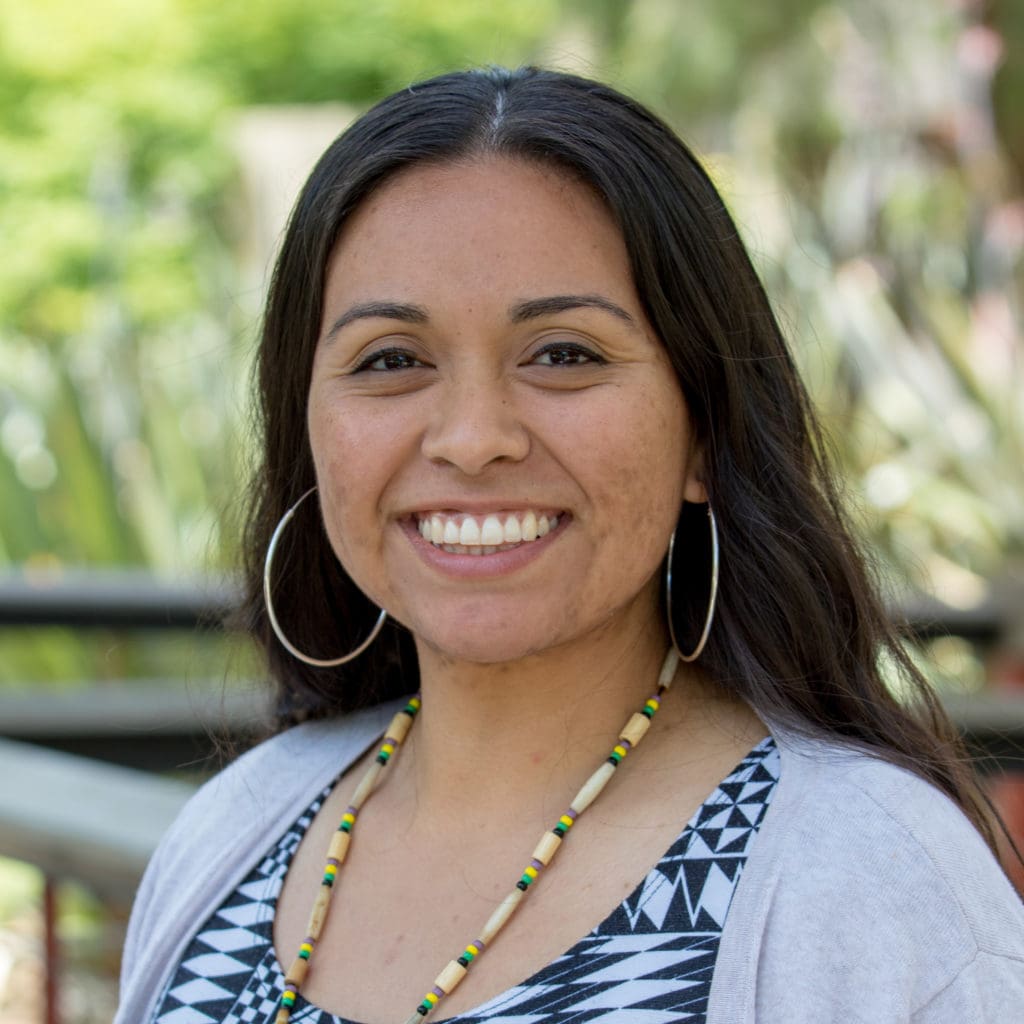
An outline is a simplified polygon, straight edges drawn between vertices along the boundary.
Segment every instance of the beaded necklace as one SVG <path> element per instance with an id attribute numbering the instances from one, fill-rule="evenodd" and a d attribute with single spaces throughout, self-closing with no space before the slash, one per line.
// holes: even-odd
<path id="1" fill-rule="evenodd" d="M 599 796 L 624 758 L 644 737 L 676 672 L 679 656 L 673 646 L 666 656 L 659 675 L 657 690 L 621 729 L 612 751 L 585 783 L 551 830 L 544 833 L 534 849 L 530 861 L 512 890 L 492 913 L 475 939 L 466 946 L 461 955 L 447 964 L 405 1024 L 419 1024 L 446 995 L 450 994 L 465 977 L 471 964 L 489 945 L 509 920 L 543 869 L 548 865 L 576 820 Z M 324 927 L 338 870 L 345 859 L 358 813 L 375 788 L 382 772 L 407 735 L 422 704 L 417 694 L 396 714 L 387 728 L 379 750 L 356 789 L 329 846 L 323 877 L 310 915 L 306 936 L 286 974 L 284 990 L 274 1024 L 289 1024 L 291 1012 L 309 969 L 311 955 Z"/>

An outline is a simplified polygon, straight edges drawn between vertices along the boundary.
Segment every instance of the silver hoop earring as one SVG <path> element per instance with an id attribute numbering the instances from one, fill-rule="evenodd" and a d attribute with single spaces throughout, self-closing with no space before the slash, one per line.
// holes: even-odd
<path id="1" fill-rule="evenodd" d="M 714 616 L 717 596 L 719 572 L 719 551 L 717 523 L 709 501 L 707 507 L 711 539 L 711 549 L 712 559 L 709 601 L 702 632 L 694 650 L 688 655 L 681 652 L 675 635 L 672 612 L 672 567 L 676 530 L 674 529 L 670 540 L 666 564 L 666 599 L 668 626 L 673 646 L 682 661 L 693 662 L 700 656 L 708 639 Z"/>
<path id="2" fill-rule="evenodd" d="M 266 608 L 271 626 L 278 640 L 287 651 L 301 661 L 315 667 L 335 667 L 349 662 L 364 652 L 379 634 L 387 617 L 387 611 L 382 609 L 374 627 L 369 635 L 359 646 L 349 653 L 338 658 L 325 660 L 314 658 L 297 649 L 286 637 L 277 619 L 273 606 L 271 594 L 271 572 L 273 559 L 280 538 L 285 528 L 303 501 L 318 489 L 314 486 L 305 492 L 284 514 L 275 529 L 269 543 L 265 560 L 263 579 L 263 589 Z"/>

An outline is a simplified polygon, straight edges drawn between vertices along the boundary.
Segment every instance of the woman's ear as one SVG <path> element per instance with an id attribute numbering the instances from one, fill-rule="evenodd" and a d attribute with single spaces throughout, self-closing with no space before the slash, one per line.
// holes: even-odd
<path id="1" fill-rule="evenodd" d="M 684 470 L 685 474 L 684 481 L 684 501 L 701 505 L 708 502 L 707 490 L 703 482 L 704 474 L 704 458 L 702 450 L 695 447 L 689 453 Z"/>

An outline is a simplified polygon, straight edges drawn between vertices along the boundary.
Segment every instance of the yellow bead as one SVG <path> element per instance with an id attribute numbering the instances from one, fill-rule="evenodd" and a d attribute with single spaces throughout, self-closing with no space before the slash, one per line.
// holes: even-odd
<path id="1" fill-rule="evenodd" d="M 334 878 L 337 874 L 337 865 L 329 864 L 325 866 L 324 873 Z"/>
<path id="2" fill-rule="evenodd" d="M 469 953 L 474 956 L 478 956 L 480 951 L 478 947 L 470 943 L 466 948 Z"/>
<path id="3" fill-rule="evenodd" d="M 619 755 L 620 758 L 625 758 L 627 754 L 627 750 L 623 745 L 617 745 L 613 748 L 613 752 Z"/>
<path id="4" fill-rule="evenodd" d="M 300 946 L 300 952 L 305 952 L 311 955 L 313 948 L 312 944 L 303 942 Z"/>
<path id="5" fill-rule="evenodd" d="M 424 1001 L 429 1002 L 433 1006 L 437 1004 L 438 1000 L 438 996 L 432 992 L 428 992 L 424 998 Z"/>
<path id="6" fill-rule="evenodd" d="M 526 875 L 532 879 L 536 879 L 538 874 L 537 870 L 531 865 L 525 868 L 524 873 Z"/>
<path id="7" fill-rule="evenodd" d="M 559 823 L 567 829 L 571 827 L 574 819 L 567 815 L 562 815 L 559 820 Z"/>

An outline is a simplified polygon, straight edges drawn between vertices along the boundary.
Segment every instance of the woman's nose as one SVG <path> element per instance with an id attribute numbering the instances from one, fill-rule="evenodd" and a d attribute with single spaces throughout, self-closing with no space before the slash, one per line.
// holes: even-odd
<path id="1" fill-rule="evenodd" d="M 505 385 L 501 381 L 456 383 L 439 390 L 436 406 L 422 445 L 423 454 L 432 461 L 448 463 L 470 476 L 478 475 L 495 461 L 520 461 L 527 455 L 530 445 L 529 434 Z"/>

